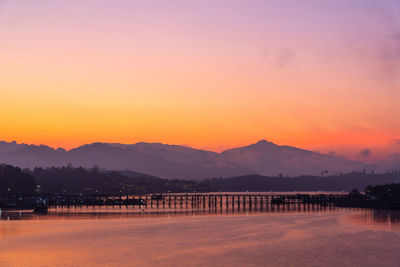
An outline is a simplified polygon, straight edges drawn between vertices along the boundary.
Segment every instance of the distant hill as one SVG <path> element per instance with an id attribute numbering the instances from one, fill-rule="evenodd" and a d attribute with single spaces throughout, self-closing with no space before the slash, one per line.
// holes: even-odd
<path id="1" fill-rule="evenodd" d="M 95 168 L 90 169 L 66 167 L 57 168 L 53 167 L 51 168 L 36 168 L 31 171 L 27 171 L 27 174 L 33 177 L 38 185 L 40 185 L 40 191 L 44 193 L 66 193 L 71 194 L 82 193 L 97 194 L 102 193 L 107 194 L 111 193 L 116 194 L 135 194 L 151 192 L 193 192 L 192 188 L 196 185 L 194 181 L 176 180 L 169 180 L 130 171 L 119 172 L 113 171 L 102 171 Z"/>
<path id="2" fill-rule="evenodd" d="M 333 174 L 337 172 L 347 172 L 357 170 L 363 168 L 363 163 L 349 160 L 343 158 L 325 154 L 318 153 L 289 146 L 279 146 L 266 140 L 262 140 L 253 145 L 228 150 L 221 153 L 221 157 L 226 161 L 240 165 L 253 170 L 257 173 L 262 175 L 275 176 L 281 174 L 285 176 L 314 175 L 321 175 L 322 172 L 328 171 L 328 174 Z"/>
<path id="3" fill-rule="evenodd" d="M 35 188 L 36 182 L 33 176 L 22 171 L 20 168 L 11 166 L 10 165 L 0 164 L 0 194 L 7 193 L 33 193 Z M 1 209 L 1 202 L 0 207 Z"/>
<path id="4" fill-rule="evenodd" d="M 69 166 L 65 167 L 37 168 L 30 170 L 22 170 L 16 167 L 0 164 L 0 193 L 31 193 L 35 190 L 44 193 L 54 193 L 77 194 L 83 193 L 96 194 L 140 194 L 152 192 L 235 192 L 304 191 L 343 191 L 348 192 L 353 189 L 364 190 L 368 185 L 391 184 L 400 184 L 400 171 L 380 174 L 375 174 L 364 172 L 355 172 L 341 175 L 327 176 L 274 177 L 254 175 L 226 178 L 216 178 L 199 181 L 191 181 L 175 179 L 165 179 L 130 171 L 104 171 L 97 168 L 85 169 L 81 167 L 76 168 Z"/>
<path id="5" fill-rule="evenodd" d="M 108 170 L 130 170 L 166 178 L 199 179 L 214 177 L 226 177 L 250 174 L 254 173 L 254 171 L 230 162 L 226 162 L 220 158 L 218 153 L 190 148 L 188 147 L 155 143 L 139 143 L 131 145 L 100 143 L 95 143 L 84 145 L 68 151 L 61 149 L 56 150 L 44 145 L 39 146 L 22 144 L 9 149 L 5 152 L 0 152 L 0 162 L 22 167 L 27 168 L 41 167 L 64 166 L 68 164 L 89 168 L 95 165 Z M 10 143 L 2 143 L 0 146 L 0 151 L 3 151 L 2 146 L 9 146 Z"/>
<path id="6" fill-rule="evenodd" d="M 321 175 L 322 171 L 326 175 L 365 169 L 379 171 L 385 171 L 389 169 L 400 168 L 400 161 L 395 158 L 386 162 L 380 162 L 368 165 L 338 157 L 319 153 L 288 146 L 281 146 L 262 140 L 254 144 L 248 146 L 232 149 L 219 153 L 182 146 L 153 143 L 120 144 L 116 143 L 96 143 L 88 144 L 69 150 L 61 149 L 54 149 L 45 145 L 34 145 L 0 142 L 0 162 L 24 168 L 45 167 L 58 167 L 70 164 L 87 168 L 95 166 L 109 170 L 128 170 L 165 178 L 174 179 L 202 180 L 207 178 L 240 176 L 254 174 L 270 176 L 276 176 L 280 174 L 284 176 Z"/>
<path id="7" fill-rule="evenodd" d="M 213 192 L 235 192 L 240 191 L 259 192 L 272 191 L 277 192 L 284 191 L 288 192 L 293 191 L 341 191 L 348 192 L 355 188 L 362 191 L 369 185 L 392 184 L 400 183 L 400 172 L 378 174 L 374 174 L 361 172 L 356 172 L 347 174 L 321 177 L 322 176 L 278 177 L 272 177 L 256 175 L 252 175 L 220 179 L 211 179 L 201 182 L 203 188 L 207 188 Z"/>

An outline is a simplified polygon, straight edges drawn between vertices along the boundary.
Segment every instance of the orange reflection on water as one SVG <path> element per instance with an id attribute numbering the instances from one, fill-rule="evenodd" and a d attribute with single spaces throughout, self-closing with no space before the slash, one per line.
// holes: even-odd
<path id="1" fill-rule="evenodd" d="M 325 265 L 346 266 L 394 266 L 399 262 L 400 240 L 400 233 L 387 231 L 372 231 L 365 227 L 359 227 L 359 223 L 366 222 L 372 218 L 381 218 L 377 222 L 388 223 L 384 217 L 375 213 L 373 217 L 365 211 L 344 209 L 322 210 L 314 212 L 283 211 L 277 212 L 254 212 L 203 214 L 194 213 L 170 215 L 171 214 L 117 217 L 121 215 L 104 213 L 97 218 L 79 217 L 82 213 L 78 211 L 78 217 L 50 217 L 51 219 L 17 220 L 0 220 L 0 266 L 144 266 L 293 266 Z M 392 224 L 399 222 L 391 219 Z"/>
<path id="2" fill-rule="evenodd" d="M 360 209 L 357 213 L 353 214 L 348 217 L 349 221 L 358 225 L 364 225 L 372 228 L 379 229 L 386 229 L 391 230 L 400 231 L 400 211 L 392 210 L 384 210 L 364 209 Z"/>

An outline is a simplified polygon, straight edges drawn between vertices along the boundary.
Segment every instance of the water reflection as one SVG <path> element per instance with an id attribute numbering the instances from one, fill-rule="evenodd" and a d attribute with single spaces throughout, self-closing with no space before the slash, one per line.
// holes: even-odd
<path id="1" fill-rule="evenodd" d="M 242 206 L 228 207 L 194 208 L 189 207 L 165 208 L 135 208 L 122 206 L 113 208 L 99 207 L 82 207 L 60 208 L 51 208 L 47 214 L 36 214 L 29 210 L 5 211 L 0 212 L 0 220 L 38 220 L 61 219 L 113 219 L 139 217 L 170 216 L 220 215 L 243 215 L 269 213 L 313 213 L 333 211 L 339 209 L 332 206 L 310 205 L 299 204 L 295 205 L 282 205 L 260 206 Z"/>
<path id="2" fill-rule="evenodd" d="M 290 204 L 288 205 L 262 205 L 248 206 L 250 205 L 229 207 L 223 206 L 216 206 L 204 208 L 193 208 L 189 206 L 185 206 L 165 208 L 149 207 L 151 208 L 125 207 L 126 206 L 112 208 L 110 207 L 72 207 L 68 208 L 64 207 L 50 209 L 48 214 L 36 214 L 29 210 L 18 210 L 14 211 L 0 210 L 0 220 L 50 220 L 83 219 L 112 219 L 135 218 L 161 217 L 180 216 L 222 215 L 250 215 L 276 213 L 320 213 L 333 212 L 341 210 L 346 210 L 351 213 L 347 218 L 351 224 L 359 224 L 375 227 L 392 227 L 400 229 L 400 211 L 386 210 L 360 209 L 348 209 L 329 206 L 298 204 Z"/>
<path id="3" fill-rule="evenodd" d="M 153 266 L 333 266 L 398 266 L 400 246 L 400 232 L 393 228 L 399 224 L 399 212 L 325 207 L 316 205 L 276 205 L 278 206 L 237 208 L 191 209 L 121 208 L 93 208 L 51 209 L 49 215 L 36 215 L 29 211 L 2 211 L 2 219 L 9 218 L 10 221 L 0 221 L 0 266 Z M 367 224 L 378 225 L 379 231 L 370 231 Z"/>
<path id="4" fill-rule="evenodd" d="M 400 211 L 396 210 L 386 210 L 364 209 L 360 209 L 357 213 L 353 214 L 349 217 L 351 222 L 358 224 L 362 224 L 367 225 L 373 227 L 382 228 L 380 227 L 392 228 L 392 227 L 400 230 Z"/>

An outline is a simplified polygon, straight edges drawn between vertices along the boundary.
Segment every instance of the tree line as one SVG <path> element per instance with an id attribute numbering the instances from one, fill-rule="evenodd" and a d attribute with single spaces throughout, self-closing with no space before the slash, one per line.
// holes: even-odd
<path id="1" fill-rule="evenodd" d="M 256 175 L 252 175 L 228 178 L 216 178 L 197 181 L 174 179 L 165 179 L 130 171 L 108 171 L 95 167 L 89 169 L 71 166 L 59 167 L 24 169 L 7 165 L 0 165 L 0 193 L 31 193 L 35 192 L 69 194 L 85 193 L 90 194 L 129 194 L 183 192 L 240 192 L 293 191 L 349 191 L 353 189 L 364 190 L 368 185 L 391 184 L 400 183 L 400 174 L 396 172 L 380 174 L 357 172 L 339 175 L 328 176 L 271 177 Z"/>

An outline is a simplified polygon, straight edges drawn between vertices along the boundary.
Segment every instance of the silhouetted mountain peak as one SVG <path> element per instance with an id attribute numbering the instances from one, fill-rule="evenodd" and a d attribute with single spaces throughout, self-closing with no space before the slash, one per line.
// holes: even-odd
<path id="1" fill-rule="evenodd" d="M 256 143 L 255 142 L 254 146 L 262 147 L 266 147 L 277 146 L 277 145 L 264 139 L 260 140 Z"/>
<path id="2" fill-rule="evenodd" d="M 105 143 L 99 142 L 88 144 L 66 151 L 60 148 L 56 150 L 50 147 L 42 145 L 38 146 L 32 145 L 0 142 L 0 162 L 11 164 L 22 167 L 51 166 L 62 166 L 71 163 L 75 166 L 91 167 L 95 165 L 110 170 L 124 170 L 128 169 L 161 177 L 198 179 L 214 177 L 225 177 L 241 175 L 252 173 L 275 176 L 280 173 L 292 176 L 307 174 L 316 175 L 328 169 L 330 173 L 337 172 L 345 172 L 360 169 L 364 167 L 361 163 L 288 146 L 281 146 L 263 139 L 247 146 L 230 149 L 220 153 L 192 148 L 187 146 L 140 142 L 135 144 Z M 392 166 L 398 166 L 398 161 L 395 157 L 383 165 L 386 169 Z M 382 164 L 370 168 L 380 169 Z"/>
<path id="3" fill-rule="evenodd" d="M 40 144 L 41 145 L 36 146 L 38 145 L 27 145 L 22 147 L 22 150 L 35 152 L 36 151 L 47 152 L 51 151 L 50 152 L 54 151 L 54 149 L 46 145 Z"/>
<path id="4" fill-rule="evenodd" d="M 20 145 L 15 141 L 10 142 L 0 141 L 0 153 L 9 152 L 17 150 L 24 146 L 23 144 Z"/>
<path id="5" fill-rule="evenodd" d="M 275 144 L 264 139 L 261 140 L 253 144 L 246 146 L 232 149 L 222 152 L 224 153 L 228 151 L 251 151 L 257 151 L 262 152 L 260 151 L 268 152 L 279 148 L 279 146 Z"/>

